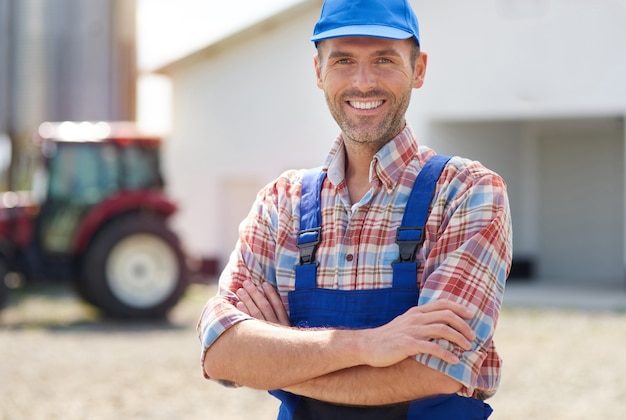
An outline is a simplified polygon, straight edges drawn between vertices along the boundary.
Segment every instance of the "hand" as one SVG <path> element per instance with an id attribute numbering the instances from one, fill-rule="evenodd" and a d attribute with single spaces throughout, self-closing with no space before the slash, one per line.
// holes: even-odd
<path id="1" fill-rule="evenodd" d="M 452 364 L 459 364 L 459 358 L 453 353 L 445 349 L 433 340 L 444 339 L 466 350 L 471 349 L 471 342 L 477 337 L 466 321 L 472 318 L 473 314 L 470 310 L 461 304 L 446 300 L 438 300 L 421 306 L 417 306 L 410 309 L 390 322 L 380 327 L 364 331 L 366 335 L 362 355 L 365 364 L 376 367 L 383 367 L 392 365 L 417 354 L 430 354 Z"/>
<path id="2" fill-rule="evenodd" d="M 281 299 L 278 293 L 269 282 L 263 282 L 260 290 L 250 281 L 246 280 L 243 284 L 243 287 L 237 290 L 237 295 L 241 301 L 237 303 L 237 309 L 257 319 L 286 326 L 291 326 L 291 324 Z"/>

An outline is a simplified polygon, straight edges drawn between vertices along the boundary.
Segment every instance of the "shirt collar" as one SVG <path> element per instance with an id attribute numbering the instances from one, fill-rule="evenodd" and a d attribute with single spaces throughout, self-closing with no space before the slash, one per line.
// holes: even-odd
<path id="1" fill-rule="evenodd" d="M 374 157 L 370 165 L 370 182 L 378 179 L 387 190 L 393 190 L 398 182 L 405 169 L 418 153 L 418 144 L 409 125 L 407 125 L 399 134 L 380 149 Z M 343 137 L 339 135 L 333 144 L 325 162 L 324 166 L 327 170 L 328 179 L 337 187 L 345 178 L 345 153 Z"/>

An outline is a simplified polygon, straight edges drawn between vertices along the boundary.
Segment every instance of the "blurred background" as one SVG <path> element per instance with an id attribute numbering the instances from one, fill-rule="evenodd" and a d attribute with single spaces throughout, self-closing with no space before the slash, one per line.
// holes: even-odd
<path id="1" fill-rule="evenodd" d="M 315 87 L 312 60 L 314 49 L 308 38 L 319 13 L 320 0 L 231 1 L 226 5 L 204 0 L 94 1 L 1 0 L 0 115 L 2 188 L 8 190 L 29 189 L 32 178 L 32 135 L 42 121 L 127 120 L 163 138 L 161 167 L 167 193 L 180 209 L 171 219 L 189 254 L 223 264 L 236 237 L 236 229 L 257 190 L 284 169 L 317 165 L 338 131 L 325 106 L 322 93 Z M 541 279 L 553 283 L 592 282 L 600 288 L 623 286 L 626 256 L 624 114 L 626 108 L 625 57 L 621 43 L 626 36 L 626 7 L 624 1 L 494 0 L 470 3 L 450 0 L 414 2 L 420 17 L 423 49 L 430 55 L 426 86 L 415 93 L 408 117 L 420 141 L 444 154 L 457 154 L 479 160 L 502 175 L 508 184 L 513 217 L 515 258 L 512 277 Z"/>
<path id="2" fill-rule="evenodd" d="M 0 376 L 23 382 L 15 388 L 3 383 L 0 418 L 107 418 L 121 412 L 132 418 L 171 418 L 167 407 L 149 411 L 139 398 L 126 400 L 111 390 L 130 387 L 142 377 L 118 375 L 81 399 L 84 386 L 78 371 L 69 391 L 79 395 L 72 407 L 53 391 L 40 411 L 32 412 L 30 384 L 70 372 L 72 365 L 57 364 L 47 372 L 50 358 L 79 349 L 75 338 L 94 340 L 96 354 L 112 340 L 111 354 L 129 353 L 126 359 L 103 360 L 101 375 L 122 365 L 130 371 L 137 368 L 132 353 L 149 354 L 148 343 L 170 353 L 163 359 L 146 359 L 144 369 L 175 361 L 182 342 L 189 346 L 184 358 L 197 350 L 192 326 L 235 242 L 238 224 L 247 212 L 256 192 L 285 169 L 318 166 L 338 131 L 315 84 L 311 34 L 322 0 L 0 0 L 0 277 L 0 302 L 8 306 L 0 315 L 0 341 L 16 343 L 6 358 L 13 360 L 35 346 L 57 343 L 49 353 L 36 357 L 31 371 L 17 364 L 0 366 Z M 626 397 L 626 384 L 614 374 L 621 367 L 626 303 L 626 80 L 626 0 L 412 0 L 420 21 L 422 48 L 429 56 L 426 84 L 414 94 L 407 117 L 420 142 L 442 153 L 475 158 L 502 175 L 508 185 L 514 228 L 514 263 L 506 294 L 500 341 L 509 372 L 496 399 L 505 414 L 496 418 L 593 418 L 593 404 L 605 407 L 599 418 L 619 418 L 617 402 Z M 210 418 L 260 418 L 225 402 L 238 397 L 273 414 L 273 401 L 260 394 L 232 394 L 199 378 L 195 359 L 175 377 L 150 379 L 159 386 L 145 390 L 145 398 L 171 402 L 172 391 L 193 383 L 190 393 L 200 400 L 208 388 L 214 397 Z M 203 418 L 206 408 L 183 397 L 173 406 L 189 418 Z M 61 280 L 50 288 L 23 288 L 27 280 Z M 119 318 L 162 319 L 155 324 L 117 324 Z M 106 403 L 100 415 L 87 414 L 100 395 Z M 599 360 L 618 361 L 616 369 L 605 368 Z M 89 361 L 76 356 L 78 365 L 89 370 Z M 100 311 L 116 320 L 100 319 Z"/>

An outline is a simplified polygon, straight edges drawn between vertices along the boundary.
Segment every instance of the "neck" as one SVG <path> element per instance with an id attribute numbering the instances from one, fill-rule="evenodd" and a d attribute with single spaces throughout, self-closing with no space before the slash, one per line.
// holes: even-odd
<path id="1" fill-rule="evenodd" d="M 353 204 L 359 201 L 370 188 L 369 175 L 370 166 L 377 149 L 365 147 L 361 144 L 354 144 L 354 142 L 344 142 L 346 157 L 345 178 L 351 201 Z"/>
<path id="2" fill-rule="evenodd" d="M 357 203 L 371 187 L 369 180 L 369 174 L 371 162 L 378 151 L 399 134 L 399 131 L 391 138 L 385 141 L 365 143 L 356 141 L 343 134 L 346 161 L 345 174 L 346 182 L 352 203 Z M 405 124 L 402 129 L 406 126 Z"/>

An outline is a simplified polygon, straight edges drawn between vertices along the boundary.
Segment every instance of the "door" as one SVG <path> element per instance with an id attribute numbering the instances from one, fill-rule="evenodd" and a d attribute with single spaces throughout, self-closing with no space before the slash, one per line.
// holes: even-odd
<path id="1" fill-rule="evenodd" d="M 540 244 L 539 275 L 543 278 L 577 281 L 612 282 L 622 280 L 624 275 L 623 249 L 624 245 L 624 138 L 622 130 L 598 130 L 591 132 L 568 130 L 564 132 L 555 131 L 540 138 L 540 177 L 540 195 L 539 210 Z"/>

